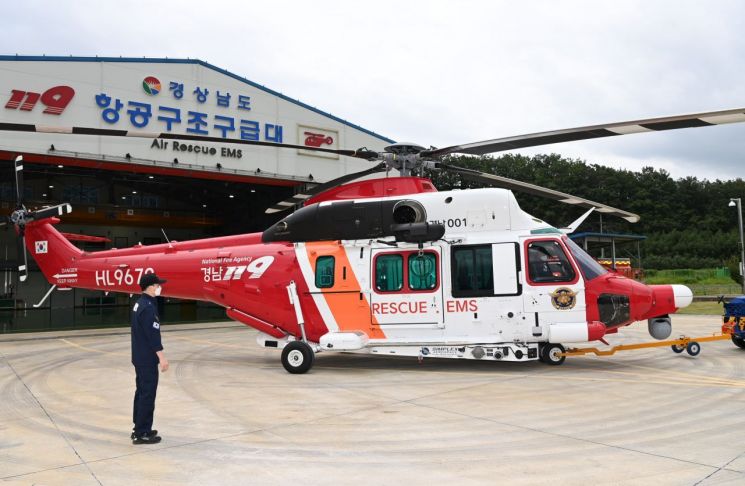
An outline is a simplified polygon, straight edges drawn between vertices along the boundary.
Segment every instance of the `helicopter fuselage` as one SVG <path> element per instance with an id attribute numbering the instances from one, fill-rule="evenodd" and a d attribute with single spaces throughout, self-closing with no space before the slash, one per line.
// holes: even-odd
<path id="1" fill-rule="evenodd" d="M 163 296 L 209 301 L 224 307 L 231 318 L 259 330 L 259 344 L 279 349 L 296 340 L 305 340 L 318 351 L 347 351 L 395 355 L 524 361 L 539 358 L 539 348 L 546 343 L 594 341 L 634 321 L 661 319 L 690 303 L 690 290 L 682 286 L 648 286 L 605 270 L 559 230 L 521 210 L 509 189 L 479 189 L 464 191 L 429 192 L 402 196 L 345 201 L 326 201 L 303 208 L 262 233 L 251 234 L 84 253 L 76 248 L 51 226 L 58 220 L 31 221 L 25 228 L 27 247 L 50 282 L 60 287 L 78 287 L 113 292 L 139 293 L 138 280 L 143 273 L 155 272 L 169 282 L 163 286 Z"/>

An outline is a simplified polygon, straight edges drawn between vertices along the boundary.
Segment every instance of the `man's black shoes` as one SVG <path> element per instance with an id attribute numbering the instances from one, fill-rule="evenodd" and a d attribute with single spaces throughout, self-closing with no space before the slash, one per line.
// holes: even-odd
<path id="1" fill-rule="evenodd" d="M 132 439 L 132 443 L 135 445 L 146 444 L 156 444 L 161 441 L 161 437 L 157 435 L 149 435 L 145 434 Z"/>
<path id="2" fill-rule="evenodd" d="M 158 430 L 153 430 L 148 433 L 138 436 L 132 431 L 131 437 L 133 444 L 137 445 L 140 444 L 154 444 L 158 443 L 162 440 L 160 436 L 157 435 Z"/>
<path id="3" fill-rule="evenodd" d="M 150 436 L 158 435 L 158 431 L 156 430 L 152 430 L 146 435 L 152 435 Z M 134 429 L 133 430 L 130 437 L 132 440 L 135 439 L 136 435 Z"/>

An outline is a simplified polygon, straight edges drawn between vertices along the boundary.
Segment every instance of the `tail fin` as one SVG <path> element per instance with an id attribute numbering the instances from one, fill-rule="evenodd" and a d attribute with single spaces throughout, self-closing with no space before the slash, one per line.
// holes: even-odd
<path id="1" fill-rule="evenodd" d="M 38 265 L 48 281 L 56 283 L 61 275 L 68 273 L 67 269 L 73 268 L 77 266 L 76 260 L 84 253 L 72 244 L 58 231 L 51 225 L 59 223 L 59 218 L 46 218 L 46 219 L 28 222 L 25 228 L 25 237 L 27 249 Z"/>

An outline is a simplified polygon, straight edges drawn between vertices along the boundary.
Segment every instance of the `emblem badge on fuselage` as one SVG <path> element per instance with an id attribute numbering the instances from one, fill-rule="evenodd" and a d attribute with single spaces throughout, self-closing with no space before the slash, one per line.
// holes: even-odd
<path id="1" fill-rule="evenodd" d="M 576 304 L 576 294 L 571 288 L 562 287 L 555 290 L 551 295 L 551 301 L 553 305 L 556 309 L 563 310 L 568 310 L 573 308 Z"/>

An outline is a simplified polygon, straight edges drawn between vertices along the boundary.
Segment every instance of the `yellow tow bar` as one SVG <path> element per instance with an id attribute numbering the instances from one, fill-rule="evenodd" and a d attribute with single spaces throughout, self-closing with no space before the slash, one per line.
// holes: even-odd
<path id="1" fill-rule="evenodd" d="M 682 336 L 677 339 L 645 343 L 618 345 L 609 349 L 601 350 L 595 347 L 583 348 L 569 348 L 563 353 L 556 353 L 557 356 L 579 356 L 587 354 L 594 354 L 598 356 L 609 356 L 621 351 L 670 346 L 674 352 L 679 353 L 687 350 L 690 355 L 695 356 L 700 353 L 700 347 L 699 343 L 731 339 L 731 334 L 726 332 L 724 333 L 717 333 L 709 336 L 697 337 L 690 337 Z"/>

